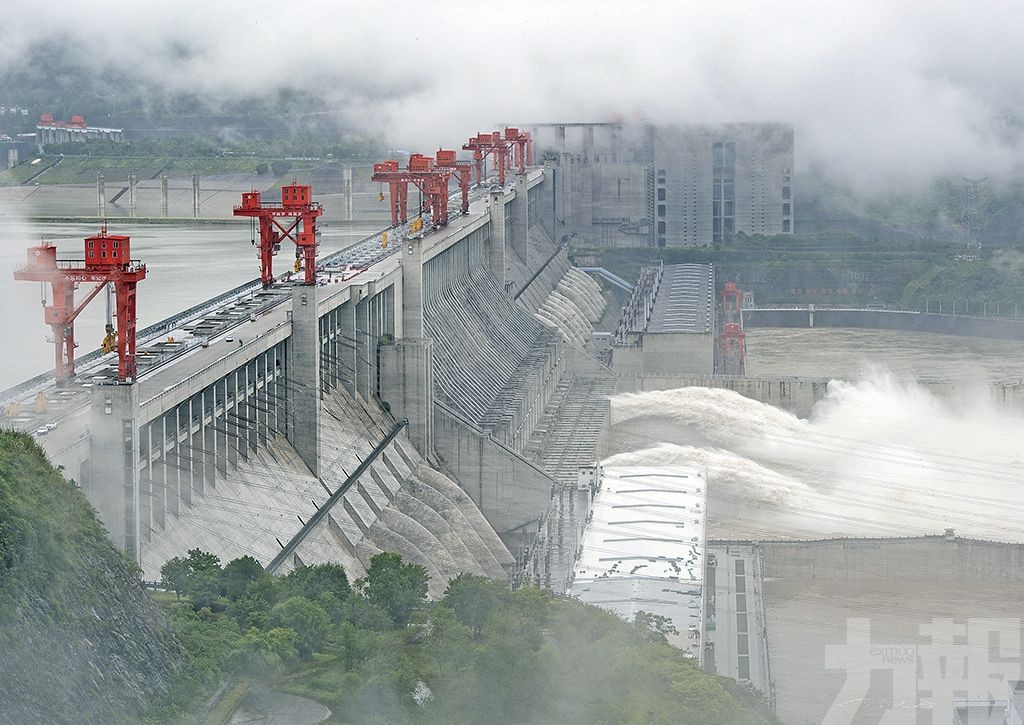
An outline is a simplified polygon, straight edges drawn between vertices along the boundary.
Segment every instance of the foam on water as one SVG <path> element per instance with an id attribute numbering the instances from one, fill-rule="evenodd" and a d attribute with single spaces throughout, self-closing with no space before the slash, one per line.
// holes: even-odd
<path id="1" fill-rule="evenodd" d="M 978 401 L 967 404 L 942 402 L 914 383 L 899 382 L 884 372 L 874 371 L 856 383 L 831 382 L 826 397 L 806 420 L 725 389 L 690 388 L 621 395 L 611 401 L 615 454 L 608 463 L 695 462 L 707 466 L 713 535 L 757 536 L 912 535 L 940 533 L 949 526 L 959 534 L 995 540 L 1024 541 L 1024 503 L 1020 499 L 1024 452 L 1024 416 Z"/>

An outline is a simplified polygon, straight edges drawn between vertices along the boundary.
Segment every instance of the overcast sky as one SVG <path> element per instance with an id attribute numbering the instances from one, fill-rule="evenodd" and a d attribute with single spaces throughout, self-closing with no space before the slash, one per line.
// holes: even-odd
<path id="1" fill-rule="evenodd" d="M 280 2 L 92 0 L 68 4 L 8 0 L 0 63 L 16 58 L 27 42 L 70 34 L 91 62 L 136 69 L 149 83 L 200 90 L 217 99 L 288 84 L 321 89 L 324 109 L 343 108 L 352 121 L 384 131 L 393 143 L 425 151 L 452 145 L 500 120 L 607 120 L 617 115 L 660 122 L 785 120 L 796 124 L 798 168 L 821 162 L 863 180 L 922 178 L 941 173 L 996 176 L 1010 173 L 1022 159 L 1019 145 L 1005 143 L 995 131 L 1007 114 L 1024 118 L 1020 72 L 1024 65 L 1024 2 L 830 2 L 790 0 L 767 2 L 553 2 Z"/>

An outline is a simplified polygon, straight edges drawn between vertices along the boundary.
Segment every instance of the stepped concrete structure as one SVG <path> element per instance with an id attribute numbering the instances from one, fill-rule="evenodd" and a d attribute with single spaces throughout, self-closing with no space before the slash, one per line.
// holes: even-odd
<path id="1" fill-rule="evenodd" d="M 475 189 L 469 211 L 442 228 L 411 233 L 409 225 L 385 230 L 322 260 L 319 285 L 279 282 L 264 290 L 256 280 L 140 332 L 138 381 L 120 384 L 99 352 L 79 357 L 79 380 L 60 390 L 46 374 L 2 394 L 7 424 L 27 431 L 56 424 L 40 441 L 53 461 L 84 489 L 117 544 L 141 564 L 147 578 L 156 578 L 163 561 L 198 546 L 227 559 L 250 554 L 272 571 L 334 560 L 357 578 L 375 553 L 392 550 L 428 569 L 434 596 L 459 572 L 520 579 L 530 557 L 543 557 L 555 540 L 539 536 L 580 467 L 602 454 L 614 374 L 590 353 L 593 324 L 606 310 L 599 287 L 586 275 L 571 268 L 565 247 L 552 241 L 550 225 L 553 203 L 548 170 L 535 168 L 504 185 Z"/>
<path id="2" fill-rule="evenodd" d="M 613 368 L 623 376 L 672 375 L 710 375 L 714 373 L 716 322 L 715 282 L 713 266 L 703 264 L 678 264 L 646 267 L 642 269 L 636 286 L 627 302 L 614 335 L 611 359 Z"/>

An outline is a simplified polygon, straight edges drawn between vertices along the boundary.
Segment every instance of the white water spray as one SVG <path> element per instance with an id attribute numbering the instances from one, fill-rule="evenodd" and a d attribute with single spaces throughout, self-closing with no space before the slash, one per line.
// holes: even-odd
<path id="1" fill-rule="evenodd" d="M 1024 541 L 1024 504 L 1019 498 L 1024 467 L 1024 416 L 979 400 L 969 404 L 940 402 L 920 386 L 898 382 L 877 372 L 856 383 L 830 382 L 827 397 L 817 405 L 808 421 L 724 389 L 690 388 L 616 396 L 611 403 L 616 450 L 625 451 L 605 461 L 610 464 L 693 462 L 707 466 L 709 477 L 709 514 L 713 535 L 762 537 L 899 536 L 943 533 L 944 528 L 954 528 L 957 534 L 992 540 Z"/>

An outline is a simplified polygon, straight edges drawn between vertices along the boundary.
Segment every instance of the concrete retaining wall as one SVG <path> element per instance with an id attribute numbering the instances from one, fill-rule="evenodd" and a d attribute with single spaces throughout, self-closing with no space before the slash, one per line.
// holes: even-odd
<path id="1" fill-rule="evenodd" d="M 829 309 L 806 308 L 800 309 L 787 309 L 756 308 L 743 310 L 743 323 L 746 328 L 767 327 L 802 328 L 821 327 L 870 328 L 926 332 L 942 334 L 1000 339 L 1024 340 L 1024 320 L 978 317 L 963 315 L 947 315 L 909 311 Z"/>
<path id="2" fill-rule="evenodd" d="M 499 444 L 488 435 L 435 400 L 434 415 L 435 449 L 447 468 L 513 552 L 517 550 L 518 532 L 528 525 L 539 520 L 547 507 L 554 481 L 544 471 L 510 449 Z"/>
<path id="3" fill-rule="evenodd" d="M 859 538 L 804 541 L 714 542 L 716 546 L 726 546 L 731 543 L 758 546 L 761 550 L 766 578 L 790 579 L 861 580 L 906 580 L 979 581 L 1024 582 L 1024 544 L 1007 543 L 939 536 L 901 538 Z"/>

